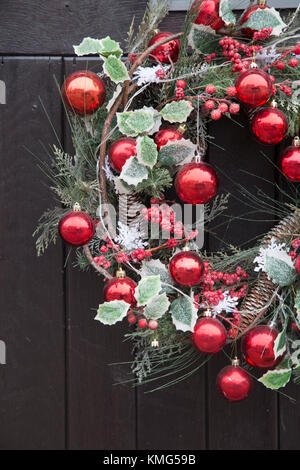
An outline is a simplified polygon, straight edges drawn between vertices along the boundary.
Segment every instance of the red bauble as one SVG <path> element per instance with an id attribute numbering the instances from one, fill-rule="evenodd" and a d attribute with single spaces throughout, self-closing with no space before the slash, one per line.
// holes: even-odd
<path id="1" fill-rule="evenodd" d="M 154 50 L 151 54 L 162 63 L 170 63 L 170 58 L 172 62 L 176 62 L 178 59 L 180 48 L 180 42 L 177 38 L 176 40 L 172 40 L 160 46 Z M 160 32 L 153 36 L 148 45 L 149 47 L 158 42 L 173 35 L 173 33 L 167 32 Z"/>
<path id="2" fill-rule="evenodd" d="M 276 359 L 275 358 L 273 347 L 274 347 L 274 342 L 279 332 L 273 327 L 266 325 L 258 325 L 247 332 L 243 338 L 242 343 L 242 348 L 243 354 L 247 362 L 253 366 L 259 368 L 271 368 L 277 365 L 281 361 L 283 356 L 281 356 Z"/>
<path id="3" fill-rule="evenodd" d="M 201 162 L 199 163 L 190 163 L 183 166 L 178 172 L 175 181 L 175 188 L 179 198 L 184 202 L 195 205 L 198 204 L 205 204 L 217 195 L 219 184 L 218 177 L 213 167 L 207 163 Z"/>
<path id="4" fill-rule="evenodd" d="M 230 365 L 223 368 L 219 373 L 216 380 L 217 387 L 220 392 L 227 400 L 231 402 L 235 402 L 240 401 L 248 397 L 252 389 L 252 379 L 250 375 L 242 368 L 237 365 Z"/>
<path id="5" fill-rule="evenodd" d="M 219 6 L 220 0 L 196 0 L 192 6 L 192 10 L 196 9 L 199 13 L 195 21 L 195 24 L 200 24 L 209 26 L 216 31 L 223 27 L 224 23 L 222 19 L 219 15 Z"/>
<path id="6" fill-rule="evenodd" d="M 292 145 L 286 148 L 281 155 L 280 159 L 279 164 L 281 170 L 288 180 L 295 182 L 300 182 L 300 143 L 299 138 L 295 138 Z"/>
<path id="7" fill-rule="evenodd" d="M 115 300 L 122 300 L 130 304 L 132 307 L 136 305 L 136 301 L 134 296 L 135 292 L 135 289 L 137 285 L 134 280 L 128 277 L 116 277 L 109 280 L 105 285 L 103 292 L 105 301 L 108 302 Z"/>
<path id="8" fill-rule="evenodd" d="M 136 141 L 132 138 L 127 137 L 125 138 L 121 138 L 115 141 L 110 147 L 108 154 L 110 164 L 115 171 L 119 173 L 121 172 L 123 166 L 128 159 L 132 156 L 136 156 L 137 153 L 136 148 Z"/>
<path id="9" fill-rule="evenodd" d="M 62 86 L 62 97 L 67 108 L 79 115 L 92 114 L 104 103 L 106 95 L 106 91 L 103 83 L 97 74 L 89 71 L 79 71 L 68 76 Z"/>
<path id="10" fill-rule="evenodd" d="M 256 5 L 250 6 L 245 12 L 242 17 L 240 21 L 240 26 L 241 26 L 247 22 L 253 14 L 254 13 L 259 9 L 264 9 L 269 8 L 269 7 L 263 4 L 258 4 Z M 244 35 L 249 37 L 252 38 L 255 32 L 259 30 L 246 27 L 247 28 L 242 28 L 241 31 Z M 260 3 L 264 3 L 266 2 L 262 2 Z"/>
<path id="11" fill-rule="evenodd" d="M 161 147 L 165 145 L 170 141 L 172 142 L 180 140 L 183 138 L 183 134 L 175 127 L 173 126 L 169 126 L 167 127 L 162 129 L 155 134 L 154 140 L 157 146 L 157 147 L 159 151 Z"/>
<path id="12" fill-rule="evenodd" d="M 300 255 L 298 255 L 295 261 L 295 268 L 299 277 L 300 277 Z"/>
<path id="13" fill-rule="evenodd" d="M 277 144 L 283 140 L 287 133 L 288 127 L 288 122 L 286 117 L 283 112 L 273 107 L 267 107 L 256 111 L 251 122 L 251 129 L 254 136 L 260 142 L 264 144 L 273 145 Z"/>
<path id="14" fill-rule="evenodd" d="M 202 277 L 204 270 L 204 264 L 200 257 L 196 253 L 192 251 L 182 251 L 182 252 L 175 254 L 170 261 L 169 266 L 169 273 L 174 282 L 182 286 L 187 286 L 191 287 L 197 285 L 200 281 Z"/>
<path id="15" fill-rule="evenodd" d="M 268 74 L 262 70 L 255 68 L 241 73 L 236 80 L 235 87 L 237 92 L 236 96 L 239 100 L 239 101 L 252 107 L 256 107 L 261 106 L 267 102 L 270 98 L 272 94 L 272 82 Z"/>
<path id="16" fill-rule="evenodd" d="M 209 317 L 204 317 L 199 320 L 195 326 L 194 331 L 192 334 L 192 340 L 195 347 L 202 352 L 212 354 L 216 353 L 222 349 L 225 344 L 226 340 L 226 330 L 224 326 L 218 319 Z"/>
<path id="17" fill-rule="evenodd" d="M 59 233 L 63 240 L 69 244 L 75 246 L 80 246 L 85 244 L 89 242 L 93 237 L 95 232 L 95 228 L 94 223 L 90 216 L 82 211 L 75 210 L 71 211 L 62 217 L 59 223 L 58 227 Z"/>

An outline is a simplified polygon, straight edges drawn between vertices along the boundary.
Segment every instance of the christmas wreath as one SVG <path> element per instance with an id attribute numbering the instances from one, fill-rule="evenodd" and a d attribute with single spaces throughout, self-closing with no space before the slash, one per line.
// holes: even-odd
<path id="1" fill-rule="evenodd" d="M 258 380 L 267 387 L 276 390 L 286 385 L 291 379 L 300 380 L 300 253 L 300 201 L 297 189 L 300 178 L 299 111 L 300 74 L 298 64 L 300 29 L 296 10 L 284 18 L 264 1 L 252 2 L 239 19 L 232 10 L 229 0 L 196 0 L 188 11 L 182 33 L 157 32 L 156 27 L 168 12 L 167 1 L 149 2 L 144 18 L 137 29 L 133 23 L 128 34 L 126 52 L 111 38 L 98 39 L 86 38 L 74 48 L 77 56 L 98 55 L 102 62 L 99 73 L 83 70 L 68 76 L 62 86 L 61 92 L 72 132 L 75 153 L 73 157 L 53 146 L 53 159 L 46 169 L 51 179 L 51 186 L 59 200 L 57 206 L 45 212 L 36 230 L 38 255 L 44 252 L 50 242 L 56 242 L 57 232 L 67 244 L 76 248 L 77 263 L 81 270 L 91 266 L 105 278 L 104 302 L 100 304 L 95 319 L 105 325 L 113 325 L 127 317 L 129 327 L 128 338 L 134 343 L 132 368 L 139 384 L 164 376 L 171 385 L 197 371 L 212 355 L 232 344 L 232 363 L 219 372 L 216 385 L 227 400 L 238 401 L 248 397 L 252 384 L 251 366 L 265 372 Z M 286 202 L 263 200 L 247 193 L 248 201 L 273 209 L 279 223 L 253 247 L 245 250 L 233 246 L 229 252 L 211 253 L 203 250 L 201 240 L 203 223 L 207 228 L 226 208 L 228 195 L 218 195 L 219 174 L 205 159 L 206 144 L 212 139 L 207 132 L 207 125 L 211 120 L 232 119 L 240 112 L 240 105 L 248 115 L 252 134 L 262 144 L 275 145 L 287 138 L 294 141 L 281 153 L 278 169 L 290 183 L 292 197 Z M 183 223 L 178 210 L 166 196 L 173 185 L 179 200 L 194 209 L 191 224 Z M 237 356 L 239 339 L 242 347 L 243 368 Z"/>

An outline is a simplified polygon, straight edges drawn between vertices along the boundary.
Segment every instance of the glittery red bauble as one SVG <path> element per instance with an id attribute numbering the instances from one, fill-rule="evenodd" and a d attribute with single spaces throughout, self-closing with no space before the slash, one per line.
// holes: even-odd
<path id="1" fill-rule="evenodd" d="M 95 227 L 93 221 L 89 215 L 81 211 L 71 211 L 63 216 L 60 221 L 58 227 L 59 233 L 63 240 L 69 244 L 75 246 L 79 246 L 83 245 L 87 243 L 93 238 L 95 231 Z"/>
<path id="2" fill-rule="evenodd" d="M 183 138 L 183 134 L 176 129 L 176 127 L 169 126 L 169 127 L 164 128 L 159 131 L 155 134 L 154 140 L 157 146 L 157 147 L 159 151 L 161 147 L 165 145 L 170 141 L 172 142 L 180 140 Z"/>
<path id="3" fill-rule="evenodd" d="M 279 163 L 279 167 L 288 180 L 295 182 L 300 182 L 300 147 L 297 143 L 297 145 L 293 145 L 286 148 L 281 155 Z"/>
<path id="4" fill-rule="evenodd" d="M 220 392 L 227 400 L 231 402 L 235 402 L 240 401 L 248 397 L 251 391 L 252 387 L 252 379 L 248 373 L 242 368 L 234 365 L 230 365 L 223 368 L 219 373 L 216 380 L 217 387 Z"/>
<path id="5" fill-rule="evenodd" d="M 264 144 L 274 145 L 277 144 L 283 140 L 287 133 L 288 127 L 288 122 L 286 117 L 283 112 L 275 108 L 271 107 L 266 107 L 268 108 L 263 108 L 257 111 L 256 112 L 251 122 L 251 129 L 254 136 L 260 142 Z"/>
<path id="6" fill-rule="evenodd" d="M 151 54 L 162 63 L 170 63 L 170 58 L 172 62 L 176 62 L 178 59 L 180 48 L 180 42 L 177 38 L 176 40 L 172 40 L 160 46 L 154 50 Z M 173 33 L 167 32 L 160 32 L 153 36 L 148 45 L 149 47 L 158 42 L 173 35 Z"/>
<path id="7" fill-rule="evenodd" d="M 242 343 L 242 351 L 245 358 L 248 363 L 255 367 L 262 368 L 272 368 L 280 362 L 283 356 L 281 356 L 276 359 L 275 358 L 273 347 L 274 347 L 274 342 L 278 334 L 278 331 L 270 326 L 266 325 L 258 325 L 247 332 L 243 338 Z"/>
<path id="8" fill-rule="evenodd" d="M 121 278 L 116 277 L 106 282 L 103 292 L 105 301 L 108 302 L 115 300 L 122 300 L 128 303 L 133 307 L 136 303 L 135 297 L 134 297 L 136 285 L 138 285 L 131 278 L 127 277 Z"/>
<path id="9" fill-rule="evenodd" d="M 218 177 L 213 167 L 206 163 L 202 162 L 200 163 L 190 163 L 183 166 L 178 172 L 175 181 L 175 188 L 179 198 L 184 202 L 191 204 L 205 204 L 217 195 L 219 184 Z"/>
<path id="10" fill-rule="evenodd" d="M 209 26 L 213 29 L 217 31 L 224 26 L 224 22 L 219 15 L 219 6 L 220 0 L 196 0 L 192 6 L 192 10 L 196 9 L 199 13 L 195 20 L 195 24 L 200 24 Z"/>
<path id="11" fill-rule="evenodd" d="M 295 268 L 297 272 L 298 276 L 300 276 L 300 255 L 298 255 L 295 261 Z"/>
<path id="12" fill-rule="evenodd" d="M 224 326 L 218 319 L 209 317 L 204 317 L 199 320 L 195 326 L 194 331 L 192 334 L 192 340 L 196 348 L 202 352 L 212 354 L 216 353 L 222 349 L 225 343 L 226 339 L 226 330 Z"/>
<path id="13" fill-rule="evenodd" d="M 256 107 L 261 106 L 267 102 L 270 98 L 272 94 L 272 82 L 268 74 L 262 70 L 256 69 L 252 69 L 241 73 L 236 80 L 235 87 L 237 92 L 236 96 L 241 102 L 246 104 L 252 107 Z"/>
<path id="14" fill-rule="evenodd" d="M 191 251 L 182 251 L 182 252 L 175 254 L 170 261 L 169 266 L 169 273 L 174 282 L 182 286 L 187 286 L 191 287 L 197 285 L 200 281 L 204 271 L 204 266 L 203 262 L 199 256 L 195 252 Z"/>
<path id="15" fill-rule="evenodd" d="M 114 142 L 110 147 L 108 154 L 110 164 L 115 171 L 119 173 L 121 172 L 122 168 L 125 163 L 131 156 L 135 156 L 137 154 L 136 147 L 136 143 L 135 139 L 127 137 L 129 138 L 121 138 Z"/>
<path id="16" fill-rule="evenodd" d="M 67 108 L 79 115 L 92 114 L 104 103 L 106 95 L 106 91 L 103 83 L 97 74 L 89 71 L 79 71 L 68 76 L 62 86 L 62 97 Z"/>
<path id="17" fill-rule="evenodd" d="M 269 7 L 265 5 L 253 5 L 255 6 L 250 6 L 245 12 L 242 17 L 240 21 L 240 26 L 241 26 L 247 22 L 253 14 L 254 13 L 259 9 L 264 9 L 268 8 L 269 10 Z M 260 31 L 258 30 L 247 27 L 241 29 L 242 34 L 244 34 L 244 35 L 252 38 L 255 32 Z"/>

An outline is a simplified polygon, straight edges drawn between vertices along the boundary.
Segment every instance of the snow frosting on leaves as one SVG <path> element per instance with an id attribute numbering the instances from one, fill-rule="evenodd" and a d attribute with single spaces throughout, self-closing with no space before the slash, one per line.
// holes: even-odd
<path id="1" fill-rule="evenodd" d="M 197 320 L 197 313 L 198 309 L 195 306 L 193 298 L 188 298 L 185 296 L 181 296 L 174 300 L 171 305 L 170 309 L 171 317 L 172 315 L 172 320 L 177 330 L 185 331 L 193 331 Z"/>
<path id="2" fill-rule="evenodd" d="M 156 164 L 157 160 L 158 151 L 157 150 L 157 146 L 151 137 L 145 136 L 142 137 L 138 137 L 137 140 L 136 151 L 137 149 L 137 158 L 140 163 L 145 165 L 151 168 Z"/>
<path id="3" fill-rule="evenodd" d="M 76 55 L 81 56 L 94 54 L 98 54 L 104 57 L 109 57 L 107 56 L 113 55 L 120 59 L 122 54 L 122 50 L 120 47 L 119 43 L 113 40 L 108 36 L 100 40 L 99 39 L 95 39 L 88 37 L 84 38 L 80 44 L 76 46 L 75 44 L 73 47 Z"/>
<path id="4" fill-rule="evenodd" d="M 257 380 L 260 382 L 267 388 L 274 390 L 276 390 L 285 386 L 289 381 L 291 377 L 292 370 L 290 369 L 277 369 L 268 371 L 260 378 Z"/>
<path id="5" fill-rule="evenodd" d="M 231 0 L 220 0 L 219 9 L 219 16 L 221 17 L 225 24 L 227 26 L 236 24 L 236 18 L 232 10 L 231 5 Z"/>
<path id="6" fill-rule="evenodd" d="M 174 166 L 181 165 L 192 162 L 194 158 L 197 146 L 189 140 L 185 139 L 183 139 L 174 142 L 170 141 L 165 145 L 161 147 L 159 152 L 158 159 L 163 165 L 170 166 Z"/>
<path id="7" fill-rule="evenodd" d="M 174 101 L 165 105 L 165 106 L 160 112 L 161 116 L 167 121 L 174 123 L 176 122 L 181 123 L 185 122 L 191 113 L 193 109 L 193 108 L 192 104 L 188 101 L 184 100 L 179 100 L 181 101 Z"/>
<path id="8" fill-rule="evenodd" d="M 267 253 L 266 257 L 265 268 L 268 275 L 274 282 L 282 287 L 290 285 L 296 280 L 297 274 L 290 256 L 285 252 L 275 250 L 271 253 Z"/>
<path id="9" fill-rule="evenodd" d="M 216 33 L 210 26 L 202 25 L 198 25 L 194 24 L 191 29 L 188 40 L 190 46 L 196 51 L 201 54 L 209 54 L 216 51 L 217 46 L 218 48 L 219 37 Z"/>
<path id="10" fill-rule="evenodd" d="M 104 303 L 99 306 L 95 320 L 99 321 L 106 325 L 112 325 L 120 321 L 126 316 L 128 311 L 131 305 L 122 300 L 112 300 L 114 301 Z"/>
<path id="11" fill-rule="evenodd" d="M 124 181 L 126 183 L 130 185 L 136 186 L 140 182 L 148 177 L 148 172 L 147 167 L 139 163 L 136 157 L 132 156 L 125 163 L 122 168 L 121 174 L 120 175 L 120 179 Z"/>
<path id="12" fill-rule="evenodd" d="M 259 9 L 253 12 L 249 18 L 247 22 L 242 25 L 243 28 L 249 28 L 260 31 L 262 28 L 266 28 L 273 27 L 272 35 L 279 36 L 286 25 L 281 18 L 279 12 L 272 8 L 268 8 L 264 9 Z"/>
<path id="13" fill-rule="evenodd" d="M 166 294 L 167 293 L 163 293 L 163 294 L 153 296 L 149 301 L 146 306 L 143 312 L 143 314 L 146 318 L 150 320 L 151 319 L 156 320 L 162 317 L 167 311 L 169 307 L 170 303 Z"/>
<path id="14" fill-rule="evenodd" d="M 142 278 L 152 276 L 160 276 L 161 281 L 162 285 L 162 291 L 168 293 L 174 293 L 174 289 L 172 288 L 173 282 L 170 277 L 166 265 L 162 263 L 159 259 L 152 259 L 148 261 L 143 259 L 142 266 L 140 273 Z"/>
<path id="15" fill-rule="evenodd" d="M 117 113 L 117 120 L 119 129 L 121 133 L 130 136 L 136 136 L 140 134 L 151 134 L 156 131 L 156 127 L 160 128 L 160 123 L 159 118 L 157 115 L 158 113 L 152 108 L 145 107 L 135 111 L 129 111 L 121 113 Z"/>
<path id="16" fill-rule="evenodd" d="M 108 75 L 113 82 L 118 83 L 123 82 L 130 79 L 129 76 L 127 69 L 123 62 L 120 59 L 113 55 L 109 55 L 104 61 L 103 68 L 104 72 Z"/>
<path id="17" fill-rule="evenodd" d="M 160 276 L 150 276 L 140 280 L 135 290 L 135 297 L 137 301 L 137 305 L 140 306 L 146 305 L 152 298 L 160 293 L 161 289 L 161 283 Z"/>
<path id="18" fill-rule="evenodd" d="M 127 250 L 130 251 L 138 249 L 143 249 L 149 244 L 143 238 L 140 228 L 139 224 L 137 224 L 133 227 L 134 226 L 128 226 L 119 221 L 118 224 L 118 234 L 115 238 L 115 242 L 120 245 Z"/>

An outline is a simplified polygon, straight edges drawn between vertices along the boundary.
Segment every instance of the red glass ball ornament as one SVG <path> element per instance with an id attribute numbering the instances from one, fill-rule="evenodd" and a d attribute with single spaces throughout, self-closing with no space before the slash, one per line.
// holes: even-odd
<path id="1" fill-rule="evenodd" d="M 195 24 L 200 24 L 209 26 L 216 31 L 217 31 L 225 25 L 222 19 L 219 15 L 219 6 L 220 0 L 196 0 L 192 6 L 192 10 L 197 9 L 198 15 L 195 20 Z"/>
<path id="2" fill-rule="evenodd" d="M 278 333 L 276 328 L 266 325 L 258 325 L 247 332 L 243 338 L 242 343 L 242 350 L 244 357 L 248 363 L 257 368 L 271 368 L 277 365 L 281 361 L 283 356 L 281 356 L 275 359 L 274 350 L 274 343 Z"/>
<path id="3" fill-rule="evenodd" d="M 154 50 L 151 54 L 162 63 L 166 63 L 166 64 L 170 63 L 170 58 L 172 62 L 176 62 L 178 59 L 180 48 L 180 42 L 177 38 L 176 40 L 172 40 L 160 46 Z M 149 47 L 164 39 L 169 37 L 173 35 L 173 33 L 167 32 L 160 32 L 153 36 L 148 45 Z"/>
<path id="4" fill-rule="evenodd" d="M 252 389 L 253 382 L 251 376 L 242 368 L 238 365 L 230 365 L 223 368 L 219 373 L 216 380 L 217 387 L 220 392 L 224 398 L 231 402 L 235 402 L 240 401 L 248 397 Z"/>
<path id="5" fill-rule="evenodd" d="M 295 261 L 295 268 L 299 277 L 300 277 L 300 255 L 298 255 Z"/>
<path id="6" fill-rule="evenodd" d="M 103 105 L 106 95 L 105 87 L 102 81 L 97 74 L 89 71 L 79 71 L 69 75 L 63 84 L 61 91 L 63 100 L 67 108 L 79 115 L 88 115 L 94 113 L 97 109 Z"/>
<path id="7" fill-rule="evenodd" d="M 257 69 L 255 68 L 241 73 L 236 80 L 235 84 L 236 92 L 236 96 L 239 101 L 252 107 L 256 107 L 261 106 L 267 102 L 272 95 L 272 82 L 268 74 L 262 70 Z"/>
<path id="8" fill-rule="evenodd" d="M 116 277 L 109 280 L 105 285 L 103 292 L 105 301 L 108 302 L 115 300 L 122 300 L 130 304 L 132 307 L 136 305 L 136 301 L 134 296 L 135 292 L 136 285 L 135 281 L 128 277 Z"/>
<path id="9" fill-rule="evenodd" d="M 127 137 L 125 138 L 121 138 L 115 141 L 110 147 L 108 154 L 110 164 L 114 170 L 118 173 L 120 173 L 125 162 L 132 156 L 137 156 L 136 145 L 136 140 L 132 138 Z"/>
<path id="10" fill-rule="evenodd" d="M 183 134 L 179 131 L 178 131 L 176 127 L 172 126 L 168 126 L 168 127 L 162 129 L 155 134 L 154 140 L 157 146 L 157 147 L 159 151 L 161 147 L 165 145 L 170 141 L 172 142 L 180 140 L 183 138 Z"/>
<path id="11" fill-rule="evenodd" d="M 226 330 L 224 326 L 218 319 L 209 317 L 206 317 L 199 319 L 195 326 L 194 331 L 192 334 L 192 340 L 195 347 L 200 351 L 205 353 L 214 354 L 221 350 L 225 344 L 226 340 Z"/>
<path id="12" fill-rule="evenodd" d="M 169 266 L 169 273 L 174 282 L 182 286 L 187 286 L 191 287 L 197 285 L 200 281 L 202 277 L 204 270 L 204 264 L 200 257 L 195 252 L 191 251 L 182 251 L 182 252 L 175 254 L 170 261 Z"/>
<path id="13" fill-rule="evenodd" d="M 251 122 L 251 129 L 254 136 L 259 142 L 264 144 L 271 145 L 275 145 L 282 141 L 287 134 L 288 126 L 288 122 L 286 117 L 283 112 L 273 107 L 267 107 L 256 111 Z"/>
<path id="14" fill-rule="evenodd" d="M 212 166 L 207 163 L 202 162 L 198 163 L 193 162 L 185 165 L 178 171 L 175 181 L 175 188 L 179 198 L 184 202 L 195 205 L 198 204 L 205 204 L 216 196 L 219 186 L 219 182 L 217 174 Z"/>
<path id="15" fill-rule="evenodd" d="M 268 5 L 262 4 L 258 4 L 256 5 L 250 6 L 245 12 L 241 18 L 240 21 L 240 26 L 241 26 L 247 22 L 253 14 L 254 13 L 259 9 L 269 9 Z M 258 30 L 247 27 L 241 29 L 242 34 L 248 37 L 252 38 L 255 32 L 260 31 Z"/>
<path id="16" fill-rule="evenodd" d="M 300 182 L 300 140 L 297 138 L 295 138 L 293 144 L 285 149 L 281 155 L 279 163 L 279 166 L 282 172 L 286 177 L 286 178 L 292 182 Z"/>
<path id="17" fill-rule="evenodd" d="M 62 239 L 67 243 L 74 246 L 79 246 L 83 245 L 87 243 L 93 238 L 95 231 L 95 226 L 93 221 L 89 215 L 81 211 L 74 210 L 69 212 L 62 217 L 59 223 L 58 228 L 59 233 Z"/>

